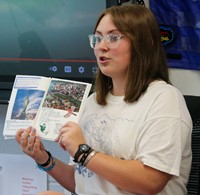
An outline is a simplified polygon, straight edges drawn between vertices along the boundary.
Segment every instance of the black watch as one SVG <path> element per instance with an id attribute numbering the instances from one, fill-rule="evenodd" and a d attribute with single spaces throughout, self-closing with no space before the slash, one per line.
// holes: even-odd
<path id="1" fill-rule="evenodd" d="M 80 144 L 76 153 L 75 152 L 74 160 L 72 161 L 79 163 L 79 161 L 78 161 L 80 156 L 83 154 L 85 154 L 89 153 L 92 149 L 88 144 Z"/>

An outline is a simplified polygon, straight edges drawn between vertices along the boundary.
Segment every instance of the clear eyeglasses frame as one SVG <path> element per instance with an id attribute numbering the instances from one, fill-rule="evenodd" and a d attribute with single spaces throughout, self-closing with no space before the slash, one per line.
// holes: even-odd
<path id="1" fill-rule="evenodd" d="M 89 40 L 91 48 L 94 49 L 98 49 L 100 44 L 102 41 L 102 39 L 108 48 L 117 48 L 119 46 L 120 40 L 124 35 L 120 34 L 108 34 L 104 36 L 97 34 L 90 34 L 89 36 Z"/>

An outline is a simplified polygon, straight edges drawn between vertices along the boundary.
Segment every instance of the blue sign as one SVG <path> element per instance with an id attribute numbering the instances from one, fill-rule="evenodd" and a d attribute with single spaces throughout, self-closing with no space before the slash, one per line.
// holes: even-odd
<path id="1" fill-rule="evenodd" d="M 200 70 L 200 1 L 195 0 L 191 1 L 185 0 L 175 0 L 171 1 L 161 0 L 149 0 L 150 8 L 156 17 L 161 28 L 161 39 L 167 55 L 169 67 L 196 70 Z M 168 34 L 170 36 L 164 36 Z"/>

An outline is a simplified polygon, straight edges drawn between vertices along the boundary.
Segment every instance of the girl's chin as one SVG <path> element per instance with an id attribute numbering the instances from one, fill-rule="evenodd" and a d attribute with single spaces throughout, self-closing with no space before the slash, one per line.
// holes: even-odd
<path id="1" fill-rule="evenodd" d="M 106 76 L 111 77 L 112 73 L 111 75 L 110 71 L 106 71 L 105 69 L 100 69 L 102 74 Z"/>

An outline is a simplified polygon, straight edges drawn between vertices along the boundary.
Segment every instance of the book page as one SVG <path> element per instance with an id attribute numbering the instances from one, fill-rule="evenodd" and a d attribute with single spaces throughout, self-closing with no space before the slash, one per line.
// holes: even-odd
<path id="1" fill-rule="evenodd" d="M 52 79 L 40 110 L 35 126 L 37 132 L 41 138 L 49 140 L 55 140 L 59 133 L 59 129 L 66 123 L 70 121 L 78 122 L 84 102 L 88 95 L 91 88 L 91 84 L 87 83 L 68 80 L 56 79 Z"/>
<path id="2" fill-rule="evenodd" d="M 10 98 L 4 126 L 4 130 L 3 133 L 5 138 L 13 138 L 18 130 L 20 129 L 18 128 L 26 128 L 34 125 L 37 113 L 49 84 L 50 80 L 50 78 L 43 77 L 37 76 L 17 75 L 15 79 L 15 80 Z"/>

